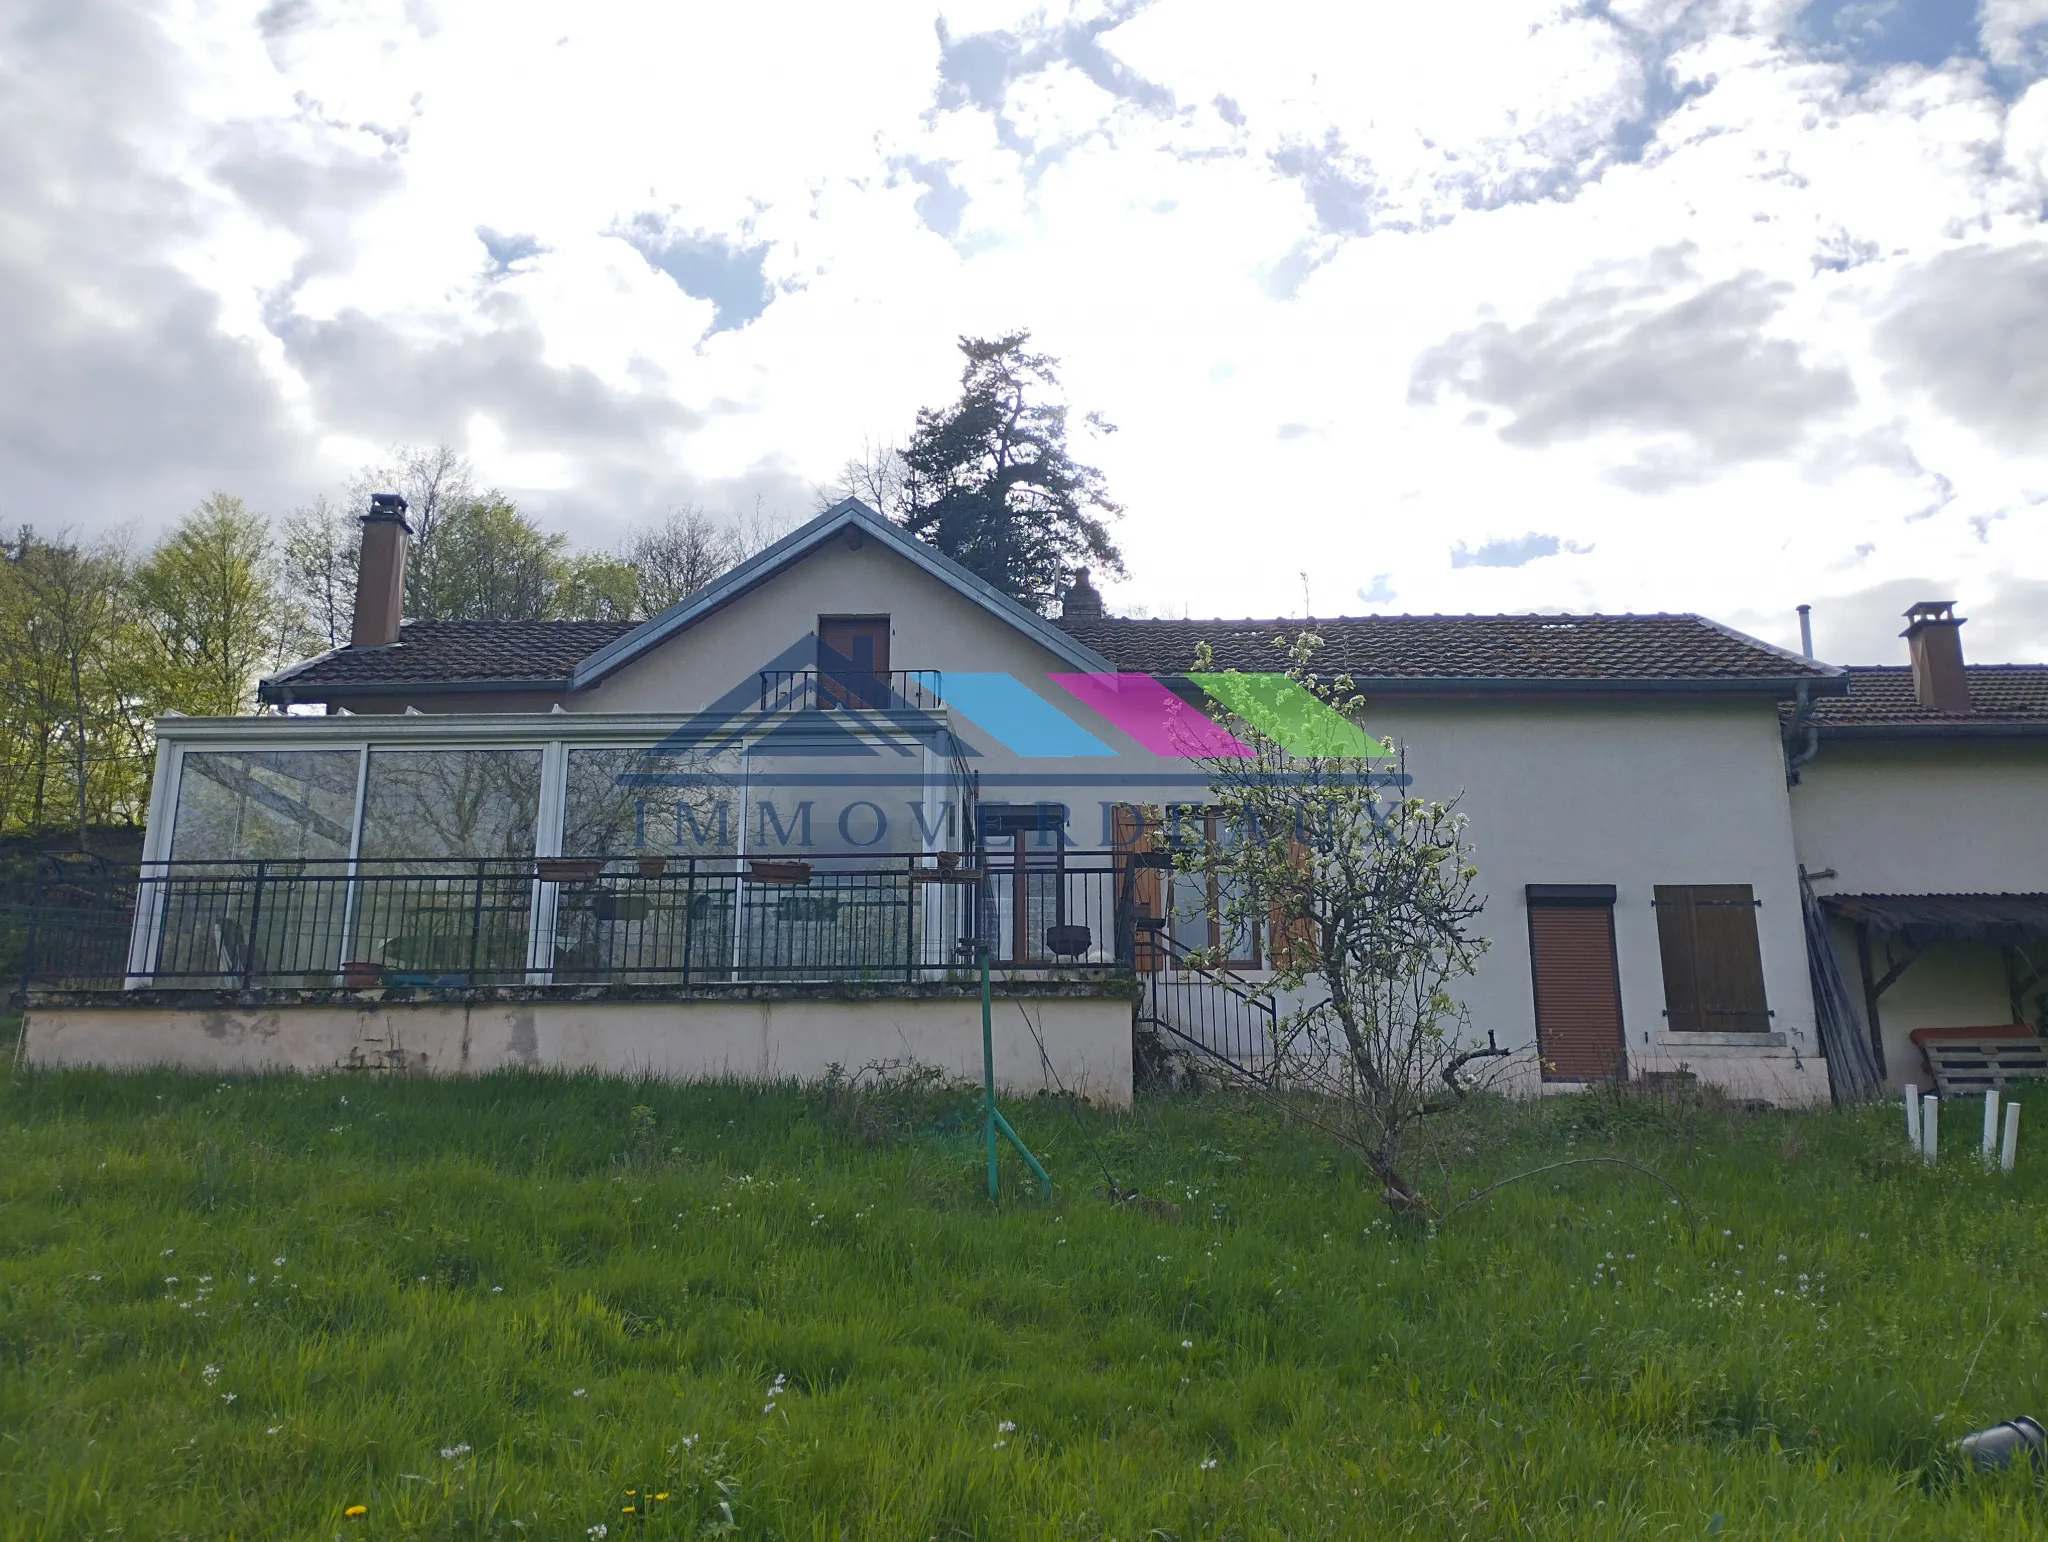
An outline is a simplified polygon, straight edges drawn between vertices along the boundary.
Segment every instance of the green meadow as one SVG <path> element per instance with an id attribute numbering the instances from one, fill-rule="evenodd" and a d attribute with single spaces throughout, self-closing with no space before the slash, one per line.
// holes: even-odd
<path id="1" fill-rule="evenodd" d="M 1349 1160 L 1253 1099 L 1154 1094 L 1125 1115 L 1041 1099 L 1006 1106 L 1056 1180 L 1045 1203 L 1006 1154 L 1003 1203 L 990 1206 L 974 1096 L 944 1089 L 682 1085 L 526 1074 L 457 1082 L 15 1072 L 0 1091 L 0 1538 L 739 1538 L 1996 1537 L 2038 1534 L 2048 1513 L 2028 1474 L 1968 1475 L 1948 1455 L 1955 1436 L 2023 1411 L 2048 1418 L 2048 1236 L 2038 1198 L 2048 1151 L 2024 1139 L 2017 1174 L 1983 1174 L 1951 1115 L 1949 1160 L 1931 1171 L 1905 1155 L 1898 1112 L 1783 1114 L 1606 1095 L 1470 1108 L 1437 1132 L 1424 1187 L 1457 1193 L 1542 1164 L 1613 1155 L 1656 1169 L 1688 1200 L 1615 1165 L 1572 1165 L 1508 1186 L 1435 1225 L 1392 1222 Z M 1112 1206 L 1104 1171 L 1166 1205 Z"/>

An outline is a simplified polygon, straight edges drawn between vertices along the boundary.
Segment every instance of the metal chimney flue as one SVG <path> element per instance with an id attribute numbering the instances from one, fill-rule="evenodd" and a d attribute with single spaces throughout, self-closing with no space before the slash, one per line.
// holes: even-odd
<path id="1" fill-rule="evenodd" d="M 1973 710 L 1960 640 L 1960 628 L 1966 619 L 1954 615 L 1954 601 L 1926 601 L 1913 604 L 1905 614 L 1909 624 L 1902 635 L 1908 642 L 1916 698 L 1922 707 L 1944 714 L 1963 714 Z"/>
<path id="2" fill-rule="evenodd" d="M 361 517 L 362 531 L 351 645 L 360 648 L 384 646 L 398 641 L 402 619 L 408 542 L 412 532 L 406 517 L 409 508 L 405 499 L 394 492 L 371 495 L 369 512 Z"/>
<path id="3" fill-rule="evenodd" d="M 1803 603 L 1797 606 L 1801 648 L 1802 654 L 1809 659 L 1814 658 L 1811 621 L 1811 605 Z"/>

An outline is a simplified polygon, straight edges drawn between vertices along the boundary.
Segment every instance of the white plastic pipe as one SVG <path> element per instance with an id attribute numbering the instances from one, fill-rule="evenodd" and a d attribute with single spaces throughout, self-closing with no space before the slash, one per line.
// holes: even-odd
<path id="1" fill-rule="evenodd" d="M 2021 1105 L 2008 1102 L 2005 1111 L 2001 1165 L 2002 1171 L 2011 1172 L 2015 1164 Z"/>
<path id="2" fill-rule="evenodd" d="M 1904 1106 L 1908 1144 L 1917 1151 L 1923 1149 L 1923 1139 L 1919 1088 L 1914 1084 L 1907 1084 L 1904 1088 Z"/>
<path id="3" fill-rule="evenodd" d="M 1923 1133 L 1922 1149 L 1924 1160 L 1930 1164 L 1938 1161 L 1938 1129 L 1940 1100 L 1932 1095 L 1922 1100 L 1921 1109 Z"/>
<path id="4" fill-rule="evenodd" d="M 1981 1162 L 1988 1169 L 1992 1164 L 1997 1147 L 1999 1131 L 1999 1108 L 2000 1094 L 1996 1087 L 1987 1088 L 1985 1095 L 1981 1149 Z"/>

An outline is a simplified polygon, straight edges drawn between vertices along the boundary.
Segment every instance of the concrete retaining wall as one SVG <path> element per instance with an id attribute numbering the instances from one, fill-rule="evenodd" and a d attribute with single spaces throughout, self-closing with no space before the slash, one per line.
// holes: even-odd
<path id="1" fill-rule="evenodd" d="M 558 996 L 519 990 L 438 993 L 395 999 L 374 993 L 316 992 L 207 997 L 153 991 L 32 997 L 25 1020 L 25 1057 L 37 1066 L 167 1067 L 229 1073 L 354 1069 L 457 1076 L 515 1067 L 648 1074 L 678 1079 L 817 1080 L 835 1063 L 852 1072 L 870 1064 L 932 1065 L 956 1080 L 979 1082 L 983 1074 L 979 995 L 959 990 L 847 997 L 789 989 L 677 998 Z M 1015 1096 L 1064 1088 L 1098 1104 L 1128 1108 L 1132 1098 L 1132 1015 L 1129 997 L 1091 990 L 999 992 L 993 1017 L 993 1047 L 998 1089 Z"/>

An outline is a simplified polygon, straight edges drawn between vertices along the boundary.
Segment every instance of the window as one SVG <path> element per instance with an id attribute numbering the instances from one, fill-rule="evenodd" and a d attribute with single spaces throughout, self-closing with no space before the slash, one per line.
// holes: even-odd
<path id="1" fill-rule="evenodd" d="M 1755 917 L 1757 905 L 1750 885 L 1657 886 L 1654 891 L 1670 1030 L 1682 1032 L 1763 1032 L 1770 1027 Z"/>
<path id="2" fill-rule="evenodd" d="M 1166 911 L 1169 935 L 1182 950 L 1219 949 L 1221 962 L 1233 968 L 1260 968 L 1260 926 L 1240 917 L 1234 926 L 1230 914 L 1242 896 L 1242 879 L 1215 873 L 1184 872 L 1170 869 L 1165 873 Z M 1168 825 L 1168 841 L 1175 844 L 1201 842 L 1212 848 L 1236 844 L 1239 830 L 1212 810 L 1175 808 Z"/>
<path id="3" fill-rule="evenodd" d="M 1608 1079 L 1624 1074 L 1622 1019 L 1613 923 L 1614 887 L 1605 885 L 1531 885 L 1526 888 L 1537 1035 L 1543 1080 L 1577 1082 Z"/>

